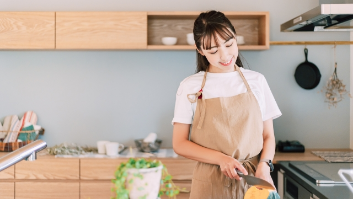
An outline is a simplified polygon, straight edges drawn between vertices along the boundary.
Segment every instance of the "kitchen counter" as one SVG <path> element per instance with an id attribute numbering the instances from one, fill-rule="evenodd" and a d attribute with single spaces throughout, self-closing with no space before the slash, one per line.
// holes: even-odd
<path id="1" fill-rule="evenodd" d="M 114 177 L 114 173 L 118 165 L 128 159 L 127 157 L 103 157 L 99 158 L 85 157 L 71 157 L 67 158 L 57 157 L 53 155 L 47 155 L 45 149 L 38 154 L 38 160 L 32 162 L 22 161 L 11 167 L 0 172 L 0 199 L 5 194 L 10 194 L 12 199 L 22 195 L 31 195 L 35 198 L 40 199 L 48 198 L 55 193 L 60 198 L 92 198 L 90 199 L 110 198 L 112 195 L 111 189 L 112 185 L 111 181 Z M 167 167 L 169 172 L 173 177 L 174 183 L 181 187 L 186 188 L 189 192 L 191 185 L 191 181 L 193 170 L 197 162 L 177 155 L 177 157 L 151 157 L 162 161 Z M 316 150 L 350 150 L 348 149 L 308 149 L 303 153 L 286 153 L 276 152 L 274 159 L 275 168 L 278 168 L 280 162 L 285 161 L 325 161 L 310 152 Z M 177 199 L 189 198 L 189 193 L 181 193 Z M 0 152 L 0 157 L 9 153 L 7 152 Z M 277 176 L 273 176 L 276 185 Z M 66 192 L 62 192 L 65 188 Z M 270 174 L 275 174 L 275 171 Z"/>
<path id="2" fill-rule="evenodd" d="M 276 152 L 274 158 L 273 163 L 277 163 L 280 161 L 324 161 L 323 159 L 311 153 L 311 151 L 346 151 L 348 150 L 353 151 L 353 150 L 349 149 L 306 149 L 304 153 L 285 153 L 277 151 Z M 55 156 L 46 154 L 46 152 L 44 151 L 42 151 L 38 153 L 38 157 L 39 159 L 56 158 Z M 10 152 L 0 152 L 0 157 L 1 157 L 9 153 Z M 184 159 L 183 157 L 179 156 L 174 158 L 179 158 Z M 117 158 L 122 158 L 120 157 L 114 157 Z"/>
<path id="3" fill-rule="evenodd" d="M 353 150 L 349 149 L 306 149 L 304 153 L 285 153 L 277 151 L 273 160 L 273 163 L 276 164 L 280 161 L 323 161 L 325 160 L 311 153 L 311 151 L 348 151 L 346 150 L 353 151 Z M 43 150 L 37 154 L 38 159 L 59 158 L 63 158 L 61 157 L 56 157 L 53 155 L 48 155 L 45 150 Z M 1 157 L 9 153 L 10 152 L 0 152 L 0 157 Z M 171 159 L 185 159 L 185 158 L 181 156 L 176 156 L 178 157 L 174 157 Z M 116 158 L 121 159 L 127 158 L 125 157 L 114 157 L 106 159 L 112 159 Z M 153 158 L 163 158 L 161 157 L 150 157 Z M 84 159 L 88 158 L 90 157 L 84 157 Z M 76 158 L 80 159 L 80 156 Z M 172 157 L 167 157 L 168 159 Z M 76 157 L 72 157 L 70 158 L 74 158 Z M 194 160 L 189 160 L 192 161 Z"/>

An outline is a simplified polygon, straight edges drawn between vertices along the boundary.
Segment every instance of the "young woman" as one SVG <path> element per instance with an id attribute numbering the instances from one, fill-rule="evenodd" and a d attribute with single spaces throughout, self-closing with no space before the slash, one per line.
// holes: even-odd
<path id="1" fill-rule="evenodd" d="M 253 175 L 266 180 L 273 184 L 270 173 L 275 150 L 275 140 L 272 120 L 279 117 L 281 113 L 263 75 L 254 71 L 243 69 L 238 54 L 237 42 L 235 38 L 236 32 L 233 26 L 223 13 L 215 11 L 209 11 L 199 15 L 195 22 L 193 31 L 197 52 L 197 73 L 188 77 L 181 82 L 176 95 L 176 101 L 174 117 L 172 122 L 174 126 L 173 133 L 173 147 L 176 153 L 187 158 L 199 161 L 194 169 L 190 199 L 242 198 L 249 187 L 237 174 L 235 169 L 247 175 Z"/>

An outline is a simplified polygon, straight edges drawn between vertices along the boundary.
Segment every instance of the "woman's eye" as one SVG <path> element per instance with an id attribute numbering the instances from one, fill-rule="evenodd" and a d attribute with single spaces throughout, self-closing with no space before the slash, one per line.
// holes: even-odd
<path id="1" fill-rule="evenodd" d="M 216 54 L 217 52 L 216 50 L 215 52 L 211 52 L 210 54 Z"/>
<path id="2" fill-rule="evenodd" d="M 225 47 L 231 47 L 233 43 L 228 46 Z"/>

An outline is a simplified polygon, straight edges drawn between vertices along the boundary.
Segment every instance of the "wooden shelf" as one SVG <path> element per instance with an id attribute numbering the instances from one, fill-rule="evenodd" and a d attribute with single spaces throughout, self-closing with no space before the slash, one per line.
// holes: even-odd
<path id="1" fill-rule="evenodd" d="M 147 49 L 152 50 L 193 50 L 196 48 L 192 45 L 188 45 L 186 39 L 186 33 L 193 33 L 193 25 L 195 20 L 200 13 L 201 12 L 147 12 Z M 224 12 L 235 28 L 237 35 L 242 35 L 245 41 L 245 45 L 240 45 L 239 50 L 264 50 L 269 49 L 269 12 Z M 167 46 L 163 45 L 161 41 L 162 37 L 178 37 L 177 45 Z"/>
<path id="2" fill-rule="evenodd" d="M 148 45 L 147 48 L 149 50 L 196 50 L 196 47 L 193 45 Z M 264 45 L 240 45 L 238 46 L 239 50 L 264 50 L 268 49 L 268 47 Z"/>
<path id="3" fill-rule="evenodd" d="M 149 50 L 196 50 L 196 47 L 193 45 L 148 45 L 147 48 Z"/>

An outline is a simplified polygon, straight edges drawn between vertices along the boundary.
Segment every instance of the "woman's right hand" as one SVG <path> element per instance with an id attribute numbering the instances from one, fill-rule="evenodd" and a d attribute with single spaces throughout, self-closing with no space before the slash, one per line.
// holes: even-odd
<path id="1" fill-rule="evenodd" d="M 223 174 L 232 179 L 241 180 L 242 178 L 236 173 L 235 169 L 237 169 L 245 175 L 248 175 L 248 172 L 238 160 L 226 155 L 225 155 L 220 158 L 219 163 L 220 168 Z"/>

